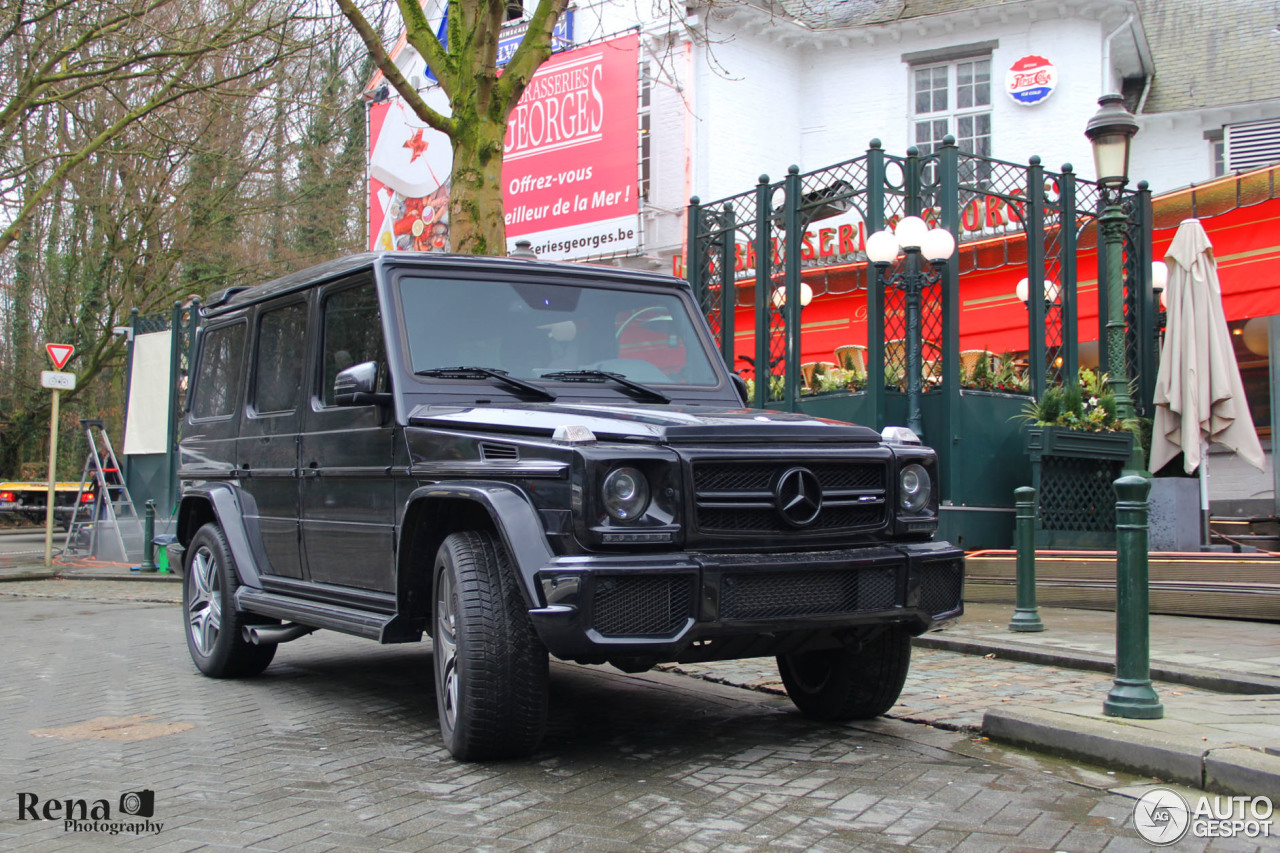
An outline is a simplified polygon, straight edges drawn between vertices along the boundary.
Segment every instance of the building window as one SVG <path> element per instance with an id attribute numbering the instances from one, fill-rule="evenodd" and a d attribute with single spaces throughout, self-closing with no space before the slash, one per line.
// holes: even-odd
<path id="1" fill-rule="evenodd" d="M 647 61 L 642 60 L 639 64 L 640 68 L 639 90 L 640 96 L 638 122 L 639 146 L 638 195 L 641 202 L 648 202 L 650 195 L 651 167 L 651 124 L 652 76 Z"/>
<path id="2" fill-rule="evenodd" d="M 1220 177 L 1226 174 L 1226 162 L 1224 133 L 1222 129 L 1205 132 L 1205 138 L 1209 142 L 1211 159 L 1212 177 Z"/>
<path id="3" fill-rule="evenodd" d="M 953 135 L 961 151 L 985 157 L 991 157 L 991 59 L 970 57 L 953 61 L 912 67 L 912 127 L 911 137 L 921 156 L 932 154 L 941 147 L 943 139 L 948 134 Z M 961 183 L 981 183 L 989 177 L 989 165 L 969 163 L 961 166 Z"/>
<path id="4" fill-rule="evenodd" d="M 524 8 L 522 0 L 509 0 L 505 5 L 505 16 L 504 20 L 508 22 L 521 20 L 524 16 Z"/>

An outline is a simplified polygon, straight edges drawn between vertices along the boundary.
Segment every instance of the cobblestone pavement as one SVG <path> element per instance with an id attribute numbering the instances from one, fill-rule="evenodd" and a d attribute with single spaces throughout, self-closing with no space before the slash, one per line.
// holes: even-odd
<path id="1" fill-rule="evenodd" d="M 918 648 L 913 651 L 912 667 L 900 701 L 890 712 L 890 717 L 964 731 L 978 731 L 986 709 L 1004 702 L 1047 705 L 1064 702 L 1096 700 L 1100 704 L 1113 683 L 1108 675 Z M 15 582 L 0 585 L 0 595 L 124 602 L 181 602 L 181 584 L 151 581 L 54 580 Z M 662 670 L 713 682 L 786 696 L 772 657 L 696 665 L 662 665 Z M 1186 687 L 1160 686 L 1172 696 L 1195 695 L 1200 692 Z"/>
<path id="2" fill-rule="evenodd" d="M 157 603 L 180 604 L 182 595 L 181 584 L 175 581 L 130 580 L 126 581 L 49 578 L 40 580 L 13 581 L 0 583 L 0 600 L 6 597 L 130 603 Z"/>
<path id="3" fill-rule="evenodd" d="M 605 668 L 553 665 L 551 726 L 543 750 L 531 760 L 487 765 L 456 764 L 440 746 L 430 683 L 430 644 L 385 647 L 325 632 L 283 647 L 263 678 L 220 682 L 199 676 L 188 660 L 174 606 L 93 599 L 91 582 L 76 581 L 47 599 L 8 583 L 0 591 L 0 720 L 0 795 L 8 799 L 0 824 L 0 847 L 25 850 L 120 849 L 643 851 L 859 850 L 1140 850 L 1129 821 L 1133 800 L 1106 789 L 1133 782 L 986 744 L 976 737 L 887 719 L 857 726 L 824 726 L 804 720 L 780 698 L 665 673 L 629 677 Z M 120 793 L 153 789 L 156 833 L 118 837 L 66 832 L 61 821 L 14 820 L 19 791 L 50 799 L 107 799 L 114 811 Z M 1231 843 L 1213 849 L 1252 850 L 1254 845 Z"/>
<path id="4" fill-rule="evenodd" d="M 963 731 L 980 731 L 984 712 L 1005 702 L 1047 707 L 1063 703 L 1095 701 L 1099 708 L 1113 684 L 1111 675 L 918 648 L 913 649 L 911 669 L 898 704 L 889 712 L 889 717 Z M 711 681 L 781 695 L 786 694 L 772 657 L 705 664 L 662 664 L 663 670 Z M 1217 697 L 1222 695 L 1187 687 L 1159 684 L 1160 694 L 1173 697 Z"/>

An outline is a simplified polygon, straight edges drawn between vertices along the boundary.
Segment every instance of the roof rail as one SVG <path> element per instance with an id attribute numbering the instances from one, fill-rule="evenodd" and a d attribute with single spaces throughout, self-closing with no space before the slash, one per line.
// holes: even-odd
<path id="1" fill-rule="evenodd" d="M 227 288 L 214 292 L 209 298 L 202 303 L 203 307 L 207 309 L 221 306 L 225 304 L 238 293 L 251 289 L 251 286 L 242 285 Z"/>

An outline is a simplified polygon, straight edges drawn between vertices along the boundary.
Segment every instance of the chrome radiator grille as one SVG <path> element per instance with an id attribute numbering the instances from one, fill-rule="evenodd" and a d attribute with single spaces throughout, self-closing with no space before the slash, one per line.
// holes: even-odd
<path id="1" fill-rule="evenodd" d="M 742 461 L 696 460 L 692 464 L 696 529 L 702 533 L 759 534 L 795 533 L 801 531 L 827 534 L 870 530 L 885 524 L 887 516 L 887 465 L 880 461 L 851 461 L 758 460 Z M 796 512 L 797 501 L 804 504 Z"/>

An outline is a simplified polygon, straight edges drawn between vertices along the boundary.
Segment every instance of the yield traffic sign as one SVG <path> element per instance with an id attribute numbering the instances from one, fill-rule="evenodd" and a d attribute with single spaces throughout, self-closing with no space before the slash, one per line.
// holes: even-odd
<path id="1" fill-rule="evenodd" d="M 49 343 L 46 346 L 46 350 L 56 369 L 61 370 L 67 363 L 74 351 L 74 346 L 65 344 Z"/>

